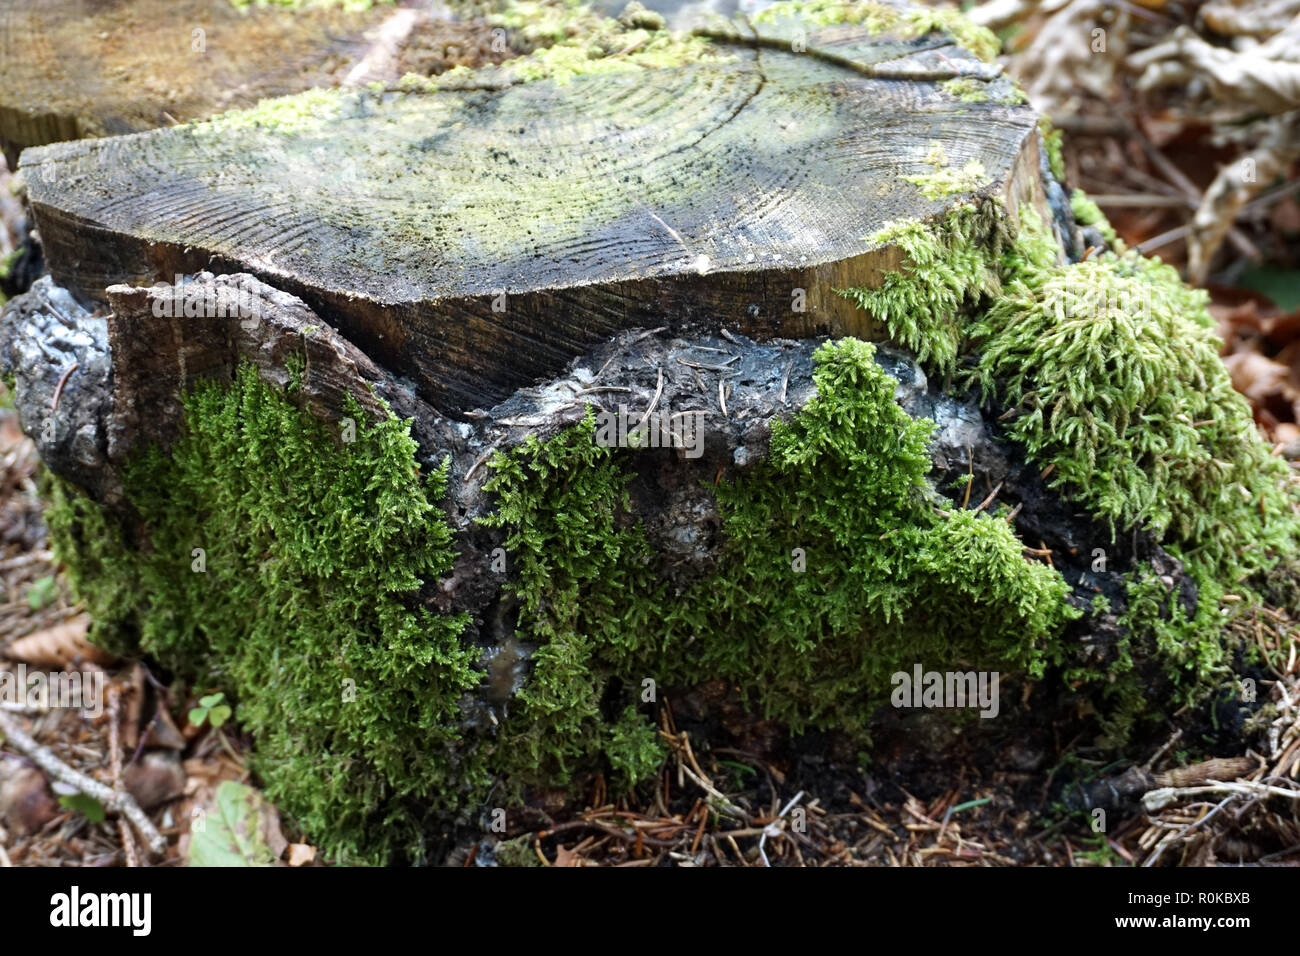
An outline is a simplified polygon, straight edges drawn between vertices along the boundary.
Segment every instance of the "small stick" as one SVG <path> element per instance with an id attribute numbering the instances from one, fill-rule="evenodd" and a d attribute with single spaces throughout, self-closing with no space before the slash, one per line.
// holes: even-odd
<path id="1" fill-rule="evenodd" d="M 962 507 L 964 509 L 968 507 L 973 483 L 973 449 L 968 447 L 968 480 L 966 484 L 965 494 Z"/>
<path id="2" fill-rule="evenodd" d="M 650 417 L 657 405 L 663 390 L 663 379 L 662 366 L 658 370 L 658 378 L 656 391 L 653 398 L 644 415 L 635 427 L 639 429 Z"/>
<path id="3" fill-rule="evenodd" d="M 108 702 L 110 757 L 111 774 L 115 790 L 122 791 L 122 756 L 119 733 L 120 711 L 120 693 L 118 687 L 112 686 L 108 693 Z M 135 868 L 139 865 L 130 829 L 125 819 L 119 818 L 118 824 L 128 867 Z"/>
<path id="4" fill-rule="evenodd" d="M 974 510 L 978 513 L 990 505 L 995 499 L 1003 486 L 1003 482 L 999 482 L 998 484 L 990 493 Z"/>
<path id="5" fill-rule="evenodd" d="M 8 742 L 57 780 L 75 787 L 81 792 L 97 800 L 107 808 L 119 811 L 129 819 L 154 853 L 161 854 L 166 848 L 166 841 L 129 793 L 119 792 L 68 766 L 49 749 L 36 741 L 22 729 L 14 718 L 0 710 L 0 730 Z"/>
<path id="6" fill-rule="evenodd" d="M 491 448 L 475 461 L 468 470 L 462 480 L 462 483 L 468 483 L 472 476 L 480 465 L 490 457 L 497 449 Z"/>
<path id="7" fill-rule="evenodd" d="M 57 410 L 60 398 L 66 384 L 71 374 L 79 368 L 79 362 L 75 362 L 63 372 L 58 382 L 52 398 L 52 410 Z"/>

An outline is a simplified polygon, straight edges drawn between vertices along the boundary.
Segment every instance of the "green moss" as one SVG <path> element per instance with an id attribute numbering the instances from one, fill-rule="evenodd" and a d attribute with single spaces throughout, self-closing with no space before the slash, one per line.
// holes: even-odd
<path id="1" fill-rule="evenodd" d="M 850 3 L 845 0 L 781 0 L 758 12 L 753 18 L 755 22 L 775 24 L 784 19 L 800 19 L 814 26 L 829 26 L 846 23 L 865 25 L 873 36 L 899 25 L 902 19 L 902 12 L 891 6 L 871 0 Z"/>
<path id="2" fill-rule="evenodd" d="M 246 368 L 231 390 L 205 384 L 186 398 L 186 430 L 167 455 L 151 449 L 130 467 L 125 484 L 139 521 L 119 522 L 75 494 L 60 491 L 49 518 L 53 538 L 94 621 L 93 638 L 108 647 L 152 655 L 168 666 L 233 692 L 240 724 L 258 740 L 254 764 L 270 795 L 333 855 L 359 853 L 378 861 L 395 849 L 419 853 L 422 804 L 447 805 L 468 782 L 466 768 L 455 767 L 459 695 L 479 682 L 472 653 L 457 641 L 466 619 L 428 613 L 413 600 L 419 588 L 451 564 L 450 534 L 435 503 L 442 496 L 443 472 L 421 478 L 413 466 L 414 445 L 405 424 L 392 419 L 370 425 L 354 401 L 345 412 L 359 423 L 355 443 L 345 444 Z M 204 570 L 195 570 L 195 549 L 203 549 Z"/>
<path id="3" fill-rule="evenodd" d="M 933 173 L 901 176 L 900 178 L 918 187 L 926 198 L 933 200 L 960 193 L 974 192 L 989 183 L 987 171 L 980 160 L 971 160 L 958 170 L 950 169 L 948 159 L 941 143 L 934 142 L 924 162 L 933 168 Z"/>
<path id="4" fill-rule="evenodd" d="M 192 127 L 196 135 L 203 137 L 218 138 L 239 130 L 261 129 L 289 135 L 318 131 L 326 124 L 342 115 L 345 104 L 366 94 L 361 93 L 318 88 L 287 96 L 262 100 L 256 106 L 246 109 L 229 111 Z"/>
<path id="5" fill-rule="evenodd" d="M 987 102 L 989 98 L 985 83 L 970 77 L 963 77 L 946 81 L 940 84 L 945 91 L 963 102 L 972 103 L 980 103 Z"/>
<path id="6" fill-rule="evenodd" d="M 651 587 L 645 563 L 649 551 L 639 528 L 624 526 L 626 476 L 616 463 L 614 451 L 594 443 L 594 417 L 589 415 L 583 424 L 543 444 L 534 437 L 510 455 L 498 455 L 492 463 L 494 475 L 484 487 L 498 496 L 499 506 L 484 523 L 508 530 L 505 545 L 517 575 L 510 587 L 521 597 L 520 626 L 523 637 L 540 645 L 532 660 L 533 670 L 498 738 L 497 749 L 512 776 L 561 784 L 580 764 L 590 766 L 606 750 L 617 755 L 617 771 L 638 773 L 662 759 L 653 733 L 635 731 L 626 707 L 634 702 L 630 687 L 609 712 L 601 706 L 621 672 L 626 674 L 649 624 L 650 603 L 633 599 Z M 641 674 L 631 673 L 638 689 Z"/>
<path id="7" fill-rule="evenodd" d="M 1114 247 L 1120 245 L 1120 240 L 1116 232 L 1095 202 L 1088 197 L 1081 189 L 1075 188 L 1071 194 L 1071 206 L 1073 215 L 1077 223 L 1083 226 L 1096 226 L 1108 243 Z M 1122 248 L 1116 248 L 1117 252 L 1121 253 L 1126 251 Z"/>
<path id="8" fill-rule="evenodd" d="M 527 82 L 550 78 L 562 86 L 578 75 L 673 67 L 696 62 L 732 60 L 735 56 L 721 50 L 705 38 L 667 31 L 661 17 L 643 9 L 630 11 L 627 15 L 614 20 L 572 0 L 511 0 L 503 10 L 489 15 L 488 21 L 511 30 L 529 47 L 541 47 L 528 56 L 510 61 L 498 69 L 502 74 Z"/>
<path id="9" fill-rule="evenodd" d="M 961 45 L 983 60 L 992 61 L 1000 50 L 1000 42 L 993 32 L 975 24 L 955 9 L 918 7 L 903 9 L 870 0 L 863 2 L 846 2 L 842 0 L 782 0 L 765 8 L 754 16 L 755 22 L 776 24 L 785 19 L 798 19 L 815 26 L 828 26 L 847 23 L 864 25 L 873 36 L 893 29 L 904 37 L 915 38 L 937 31 L 947 32 Z"/>
<path id="10" fill-rule="evenodd" d="M 1066 176 L 1066 172 L 1063 153 L 1063 135 L 1061 130 L 1055 128 L 1047 117 L 1041 117 L 1039 121 L 1039 127 L 1043 137 L 1047 152 L 1050 170 L 1058 182 L 1064 183 Z"/>
<path id="11" fill-rule="evenodd" d="M 624 460 L 592 442 L 593 422 L 498 459 L 492 485 L 502 504 L 492 523 L 512 530 L 506 549 L 516 556 L 522 625 L 544 667 L 524 693 L 527 752 L 561 768 L 579 750 L 562 751 L 559 742 L 571 739 L 591 748 L 591 734 L 603 734 L 599 702 L 621 694 L 624 701 L 649 677 L 661 685 L 725 677 L 743 688 L 760 711 L 795 728 L 834 727 L 866 739 L 873 710 L 886 699 L 892 674 L 920 662 L 965 661 L 982 668 L 1038 672 L 1051 639 L 1074 613 L 1064 601 L 1067 585 L 1050 567 L 1026 561 L 1009 524 L 982 513 L 937 510 L 926 480 L 931 423 L 911 420 L 893 400 L 895 383 L 873 362 L 871 345 L 850 339 L 825 344 L 816 355 L 817 397 L 789 423 L 774 427 L 771 459 L 750 478 L 720 486 L 717 493 L 726 543 L 718 572 L 684 593 L 672 593 L 655 572 L 643 533 L 626 519 Z M 652 767 L 647 741 L 633 746 L 642 770 Z"/>
<path id="12" fill-rule="evenodd" d="M 1001 42 L 990 29 L 975 24 L 956 9 L 922 7 L 907 10 L 904 16 L 908 34 L 920 37 L 936 31 L 947 32 L 962 46 L 986 62 L 992 62 L 1000 52 Z"/>
<path id="13" fill-rule="evenodd" d="M 1219 612 L 1219 597 L 1229 589 L 1254 600 L 1242 581 L 1294 559 L 1300 534 L 1300 490 L 1289 468 L 1259 439 L 1246 399 L 1236 393 L 1221 361 L 1205 294 L 1184 285 L 1173 268 L 1133 253 L 1107 253 L 1067 266 L 1047 226 L 1030 207 L 1020 209 L 1020 233 L 1009 245 L 995 225 L 968 206 L 936 224 L 889 225 L 869 241 L 901 245 L 907 259 L 877 287 L 843 292 L 883 321 L 891 338 L 909 347 L 934 370 L 950 374 L 964 357 L 993 406 L 1014 412 L 1005 429 L 1038 467 L 1051 467 L 1051 486 L 1117 530 L 1144 528 L 1183 558 L 1200 597 L 1190 615 L 1138 568 L 1132 579 L 1123 640 L 1106 669 L 1104 728 L 1109 743 L 1122 741 L 1140 715 L 1152 713 L 1151 675 L 1162 673 L 1165 703 L 1192 703 L 1221 681 L 1235 645 Z M 1076 192 L 1075 213 L 1085 225 L 1105 223 L 1095 205 Z M 1102 672 L 1058 660 L 1075 686 L 1101 678 Z"/>
<path id="14" fill-rule="evenodd" d="M 567 84 L 574 76 L 616 72 L 633 72 L 645 69 L 661 69 L 693 63 L 730 61 L 735 55 L 724 52 L 704 37 L 678 35 L 665 30 L 623 29 L 614 21 L 604 21 L 608 25 L 590 34 L 563 41 L 525 57 L 510 61 L 500 69 L 526 82 L 552 78 L 558 85 Z"/>
<path id="15" fill-rule="evenodd" d="M 900 270 L 886 274 L 878 286 L 837 289 L 884 324 L 891 338 L 912 350 L 921 362 L 941 372 L 951 372 L 965 341 L 970 315 L 986 297 L 998 293 L 1000 280 L 996 256 L 1006 237 L 1000 216 L 989 204 L 973 205 L 961 204 L 939 223 L 913 221 L 889 224 L 865 240 L 872 245 L 898 245 L 907 258 Z"/>
<path id="16" fill-rule="evenodd" d="M 544 866 L 534 848 L 535 835 L 528 833 L 506 840 L 501 841 L 496 844 L 494 852 L 494 859 L 499 866 L 508 867 L 539 867 Z"/>
<path id="17" fill-rule="evenodd" d="M 1294 483 L 1285 462 L 1271 456 L 1255 429 L 1247 401 L 1235 391 L 1221 361 L 1205 293 L 1184 286 L 1174 268 L 1136 254 L 1103 254 L 1078 264 L 1027 268 L 1011 279 L 971 333 L 981 343 L 977 373 L 986 393 L 1020 412 L 1008 429 L 1038 463 L 1056 465 L 1051 483 L 1117 526 L 1145 528 L 1180 543 L 1191 557 L 1218 573 L 1263 566 L 1272 554 L 1292 550 L 1297 534 Z M 1026 260 L 1036 255 L 1024 240 L 1017 245 Z"/>

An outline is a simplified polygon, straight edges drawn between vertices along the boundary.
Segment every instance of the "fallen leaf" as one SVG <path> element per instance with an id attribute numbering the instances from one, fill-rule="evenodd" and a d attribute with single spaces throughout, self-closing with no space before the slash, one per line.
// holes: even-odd
<path id="1" fill-rule="evenodd" d="M 291 867 L 299 867 L 314 862 L 316 855 L 316 848 L 305 844 L 293 843 L 288 846 L 289 855 L 287 864 Z"/>
<path id="2" fill-rule="evenodd" d="M 230 781 L 223 781 L 217 789 L 214 801 L 191 823 L 188 856 L 189 865 L 199 867 L 245 867 L 273 865 L 278 857 L 271 843 L 279 834 L 278 811 L 254 788 Z"/>
<path id="3" fill-rule="evenodd" d="M 106 812 L 104 806 L 95 798 L 79 792 L 74 794 L 59 796 L 58 801 L 59 805 L 69 810 L 80 813 L 93 823 L 102 823 L 106 818 Z"/>
<path id="4" fill-rule="evenodd" d="M 86 637 L 89 625 L 89 616 L 82 614 L 56 625 L 41 630 L 12 642 L 5 651 L 5 655 L 11 659 L 31 664 L 56 666 L 61 668 L 78 661 L 102 665 L 113 664 L 114 658 L 106 652 L 90 643 Z"/>
<path id="5" fill-rule="evenodd" d="M 1271 396 L 1280 395 L 1289 403 L 1297 397 L 1296 391 L 1290 383 L 1290 370 L 1287 366 L 1272 360 L 1257 352 L 1239 352 L 1224 358 L 1224 363 L 1229 369 L 1234 387 L 1252 401 L 1262 404 Z"/>
<path id="6" fill-rule="evenodd" d="M 144 754 L 139 762 L 131 764 L 123 773 L 123 784 L 142 808 L 148 809 L 170 801 L 182 795 L 187 780 L 178 755 L 173 751 L 151 751 Z"/>
<path id="7" fill-rule="evenodd" d="M 58 815 L 59 811 L 44 774 L 27 760 L 19 757 L 0 754 L 0 822 L 23 835 L 36 832 Z"/>

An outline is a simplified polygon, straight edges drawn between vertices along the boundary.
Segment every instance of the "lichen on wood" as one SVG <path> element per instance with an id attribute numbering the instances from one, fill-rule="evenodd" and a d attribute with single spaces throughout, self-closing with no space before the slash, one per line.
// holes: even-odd
<path id="1" fill-rule="evenodd" d="M 611 21 L 494 68 L 353 91 L 314 91 L 199 123 L 126 137 L 30 149 L 22 162 L 53 275 L 87 300 L 100 301 L 106 286 L 124 280 L 146 284 L 224 263 L 296 293 L 380 363 L 413 379 L 438 407 L 457 413 L 499 401 L 522 383 L 558 372 L 569 358 L 623 327 L 649 326 L 668 313 L 684 327 L 721 321 L 754 335 L 880 334 L 875 318 L 828 291 L 871 282 L 895 266 L 897 250 L 863 242 L 887 222 L 941 216 L 959 200 L 946 189 L 923 189 L 899 177 L 898 157 L 908 157 L 914 175 L 935 173 L 925 161 L 937 141 L 953 168 L 987 171 L 958 185 L 988 194 L 1031 190 L 1037 121 L 1028 108 L 962 103 L 938 85 L 961 76 L 977 77 L 995 96 L 1011 84 L 943 34 L 809 24 L 797 50 L 782 40 L 789 16 L 773 25 L 738 23 L 704 36 L 677 36 L 636 19 Z"/>

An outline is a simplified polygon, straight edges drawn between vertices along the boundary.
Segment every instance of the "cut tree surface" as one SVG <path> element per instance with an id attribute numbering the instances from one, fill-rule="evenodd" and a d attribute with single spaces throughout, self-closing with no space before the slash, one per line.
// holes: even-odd
<path id="1" fill-rule="evenodd" d="M 327 83 L 340 66 L 359 58 L 370 44 L 364 35 L 392 10 L 347 12 L 338 7 L 314 6 L 299 10 L 278 6 L 237 10 L 229 0 L 0 0 L 0 144 L 11 164 L 22 148 L 58 141 L 134 132 L 202 118 L 270 96 L 279 96 Z"/>
<path id="2" fill-rule="evenodd" d="M 898 249 L 870 238 L 889 222 L 935 218 L 976 193 L 998 198 L 1014 218 L 1018 201 L 1041 202 L 1036 120 L 1005 78 L 938 32 L 914 40 L 857 26 L 812 27 L 793 40 L 775 27 L 741 24 L 711 33 L 718 56 L 674 67 L 636 68 L 522 82 L 519 68 L 482 71 L 432 89 L 316 93 L 209 123 L 31 149 L 22 156 L 32 204 L 55 279 L 88 302 L 102 302 L 110 284 L 154 282 L 200 271 L 249 272 L 300 298 L 381 366 L 413 380 L 425 398 L 447 414 L 490 406 L 523 384 L 550 375 L 615 331 L 628 327 L 731 328 L 757 338 L 832 333 L 879 337 L 874 320 L 834 290 L 875 283 L 901 263 Z M 947 82 L 960 78 L 987 97 L 960 97 Z M 953 191 L 936 190 L 928 179 L 961 184 Z"/>

